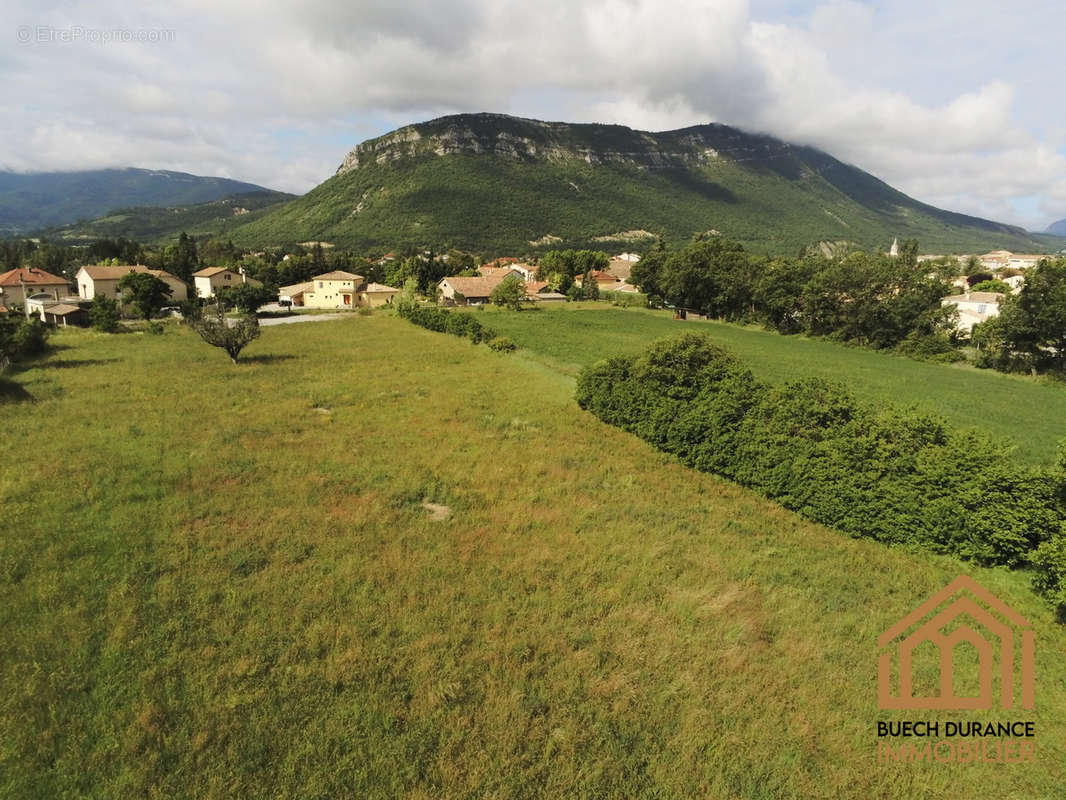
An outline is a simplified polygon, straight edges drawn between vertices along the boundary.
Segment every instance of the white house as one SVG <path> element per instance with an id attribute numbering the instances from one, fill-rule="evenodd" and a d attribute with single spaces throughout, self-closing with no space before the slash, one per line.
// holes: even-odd
<path id="1" fill-rule="evenodd" d="M 966 294 L 949 296 L 941 299 L 942 306 L 953 305 L 957 307 L 959 315 L 957 330 L 968 334 L 976 324 L 982 322 L 999 315 L 999 305 L 1004 298 L 1004 294 L 991 292 L 974 292 Z"/>
<path id="2" fill-rule="evenodd" d="M 249 278 L 242 272 L 238 273 L 224 267 L 208 267 L 193 274 L 194 287 L 198 298 L 213 298 L 216 288 L 235 286 L 244 283 L 260 288 L 263 284 L 257 280 Z"/>
<path id="3" fill-rule="evenodd" d="M 1025 275 L 1015 275 L 999 279 L 1011 287 L 1012 293 L 1016 294 L 1020 293 L 1025 281 Z"/>

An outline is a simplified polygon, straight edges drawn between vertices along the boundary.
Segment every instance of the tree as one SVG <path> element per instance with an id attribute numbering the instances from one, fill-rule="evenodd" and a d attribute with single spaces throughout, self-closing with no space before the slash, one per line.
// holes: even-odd
<path id="1" fill-rule="evenodd" d="M 204 341 L 211 345 L 225 350 L 236 366 L 239 354 L 244 347 L 260 336 L 260 328 L 257 318 L 252 314 L 245 315 L 238 320 L 232 322 L 225 317 L 223 307 L 220 302 L 214 308 L 214 313 L 207 316 L 196 317 L 188 320 L 188 324 L 197 332 Z"/>
<path id="2" fill-rule="evenodd" d="M 718 318 L 735 319 L 751 314 L 752 296 L 756 279 L 751 259 L 740 244 L 718 237 L 713 238 L 695 242 L 666 259 L 660 278 L 660 286 L 667 301 L 677 306 L 695 310 Z"/>
<path id="3" fill-rule="evenodd" d="M 662 296 L 663 292 L 660 283 L 661 272 L 667 258 L 667 252 L 664 240 L 660 237 L 650 251 L 632 267 L 630 278 L 631 283 L 639 288 L 644 294 Z"/>
<path id="4" fill-rule="evenodd" d="M 589 269 L 584 272 L 582 279 L 582 295 L 585 300 L 599 300 L 599 289 L 591 269 Z"/>
<path id="5" fill-rule="evenodd" d="M 132 305 L 139 315 L 149 321 L 153 315 L 159 312 L 171 297 L 172 290 L 164 281 L 146 272 L 132 272 L 123 276 L 117 286 L 123 293 L 123 301 Z"/>
<path id="6" fill-rule="evenodd" d="M 89 310 L 89 318 L 93 328 L 98 331 L 110 333 L 114 332 L 119 328 L 120 311 L 117 301 L 102 295 L 95 295 Z"/>
<path id="7" fill-rule="evenodd" d="M 1011 294 L 1011 289 L 1009 285 L 1000 280 L 994 279 L 984 280 L 970 287 L 972 292 L 991 292 L 1007 294 Z"/>
<path id="8" fill-rule="evenodd" d="M 265 287 L 258 287 L 245 283 L 234 286 L 220 287 L 215 292 L 218 302 L 228 307 L 232 307 L 244 314 L 254 314 L 262 306 L 277 299 L 277 294 Z"/>
<path id="9" fill-rule="evenodd" d="M 48 329 L 36 316 L 30 318 L 10 314 L 0 316 L 0 373 L 11 363 L 21 361 L 41 354 L 45 351 Z"/>
<path id="10" fill-rule="evenodd" d="M 395 307 L 400 316 L 405 316 L 417 307 L 417 293 L 418 287 L 416 278 L 408 278 L 403 284 L 400 292 L 397 296 L 395 302 Z"/>
<path id="11" fill-rule="evenodd" d="M 796 260 L 776 259 L 765 265 L 754 286 L 754 302 L 764 324 L 783 334 L 794 334 L 802 331 L 804 325 L 802 300 L 804 288 L 814 275 L 827 262 L 818 255 L 808 255 Z"/>
<path id="12" fill-rule="evenodd" d="M 521 310 L 523 301 L 525 297 L 525 289 L 523 283 L 517 278 L 513 276 L 508 276 L 491 291 L 490 298 L 495 305 L 517 311 Z"/>
<path id="13" fill-rule="evenodd" d="M 177 244 L 169 246 L 165 249 L 163 261 L 166 269 L 188 284 L 192 284 L 192 276 L 198 265 L 196 242 L 183 231 L 180 235 Z"/>
<path id="14" fill-rule="evenodd" d="M 1014 299 L 1014 314 L 1007 314 L 1003 324 L 1003 336 L 1007 348 L 1029 354 L 1034 370 L 1042 368 L 1066 369 L 1066 259 L 1053 262 L 1044 261 L 1028 272 L 1022 290 Z M 1001 317 L 1007 310 L 1001 307 Z"/>

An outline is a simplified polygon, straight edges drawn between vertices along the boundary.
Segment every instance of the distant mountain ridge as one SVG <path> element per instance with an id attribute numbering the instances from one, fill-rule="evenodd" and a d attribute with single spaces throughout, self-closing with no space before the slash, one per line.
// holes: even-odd
<path id="1" fill-rule="evenodd" d="M 1046 233 L 1057 236 L 1066 237 L 1066 218 L 1055 222 L 1048 226 Z"/>
<path id="2" fill-rule="evenodd" d="M 400 246 L 449 246 L 496 250 L 526 250 L 538 246 L 632 241 L 657 234 L 678 241 L 712 229 L 758 249 L 783 252 L 821 241 L 849 241 L 866 248 L 887 248 L 894 238 L 919 238 L 923 250 L 1040 249 L 1042 244 L 1018 227 L 947 211 L 916 201 L 871 175 L 818 150 L 714 123 L 654 134 L 617 125 L 546 122 L 487 113 L 455 115 L 410 125 L 358 145 L 346 155 L 334 176 L 306 194 L 232 230 L 234 242 L 257 246 L 314 240 L 367 249 Z"/>
<path id="3" fill-rule="evenodd" d="M 259 217 L 276 205 L 295 198 L 292 194 L 266 190 L 231 195 L 204 203 L 182 206 L 167 206 L 161 207 L 143 206 L 110 210 L 104 217 L 36 230 L 33 234 L 71 244 L 82 244 L 105 238 L 125 237 L 146 244 L 160 244 L 176 241 L 182 232 L 197 238 L 225 236 L 229 230 L 237 225 Z"/>
<path id="4" fill-rule="evenodd" d="M 209 202 L 227 196 L 251 192 L 269 191 L 255 184 L 224 178 L 198 176 L 180 172 L 134 168 L 115 168 L 72 172 L 18 173 L 0 170 L 0 235 L 22 235 L 41 228 L 97 218 L 115 209 L 142 206 L 182 206 Z"/>

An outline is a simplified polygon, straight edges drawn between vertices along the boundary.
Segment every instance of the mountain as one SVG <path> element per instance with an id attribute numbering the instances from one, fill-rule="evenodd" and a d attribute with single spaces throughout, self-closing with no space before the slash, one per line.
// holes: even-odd
<path id="1" fill-rule="evenodd" d="M 202 203 L 235 194 L 268 190 L 253 184 L 222 178 L 197 176 L 179 172 L 130 168 L 121 168 L 74 172 L 26 173 L 0 172 L 0 235 L 20 235 L 37 229 L 100 217 L 113 209 L 140 206 L 178 206 Z"/>
<path id="2" fill-rule="evenodd" d="M 530 250 L 535 245 L 592 245 L 608 249 L 636 245 L 659 234 L 676 243 L 712 229 L 764 252 L 789 252 L 818 241 L 849 241 L 867 248 L 888 248 L 894 238 L 918 238 L 925 252 L 1041 249 L 1039 244 L 1020 228 L 941 210 L 914 200 L 871 175 L 818 150 L 714 123 L 655 134 L 616 125 L 550 123 L 495 114 L 464 114 L 411 125 L 359 145 L 347 155 L 334 176 L 306 194 L 231 232 L 235 243 L 258 246 L 317 240 L 369 250 L 408 246 L 459 247 L 497 252 Z"/>
<path id="3" fill-rule="evenodd" d="M 1053 223 L 1046 228 L 1046 233 L 1055 236 L 1066 237 L 1066 218 Z"/>
<path id="4" fill-rule="evenodd" d="M 261 217 L 274 206 L 294 198 L 291 194 L 266 190 L 232 195 L 208 202 L 188 206 L 166 207 L 135 207 L 115 210 L 100 218 L 39 230 L 34 235 L 71 244 L 87 243 L 98 239 L 124 237 L 151 244 L 175 241 L 183 231 L 195 237 L 224 236 L 236 225 Z"/>

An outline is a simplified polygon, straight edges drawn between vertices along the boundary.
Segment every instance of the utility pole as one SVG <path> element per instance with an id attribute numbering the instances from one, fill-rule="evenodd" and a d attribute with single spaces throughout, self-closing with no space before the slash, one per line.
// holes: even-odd
<path id="1" fill-rule="evenodd" d="M 29 320 L 30 314 L 28 304 L 28 297 L 24 281 L 22 269 L 19 269 L 19 281 L 23 294 L 23 304 L 25 317 Z"/>

